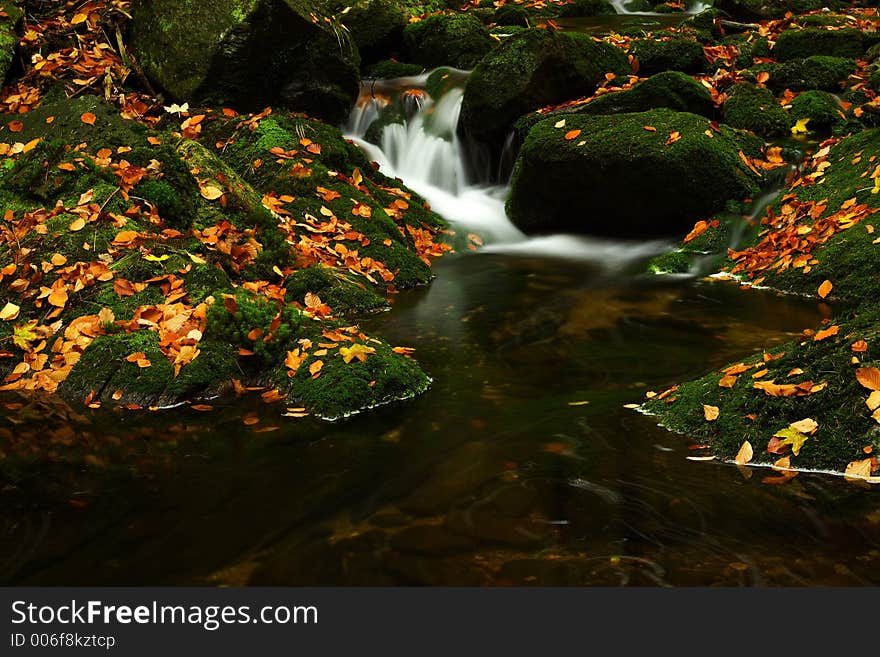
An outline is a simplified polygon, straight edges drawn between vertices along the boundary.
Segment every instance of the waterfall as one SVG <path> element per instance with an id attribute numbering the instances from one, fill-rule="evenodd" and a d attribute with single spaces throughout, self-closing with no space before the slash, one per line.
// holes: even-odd
<path id="1" fill-rule="evenodd" d="M 670 243 L 659 241 L 637 243 L 571 235 L 527 237 L 508 220 L 503 206 L 509 193 L 506 185 L 495 185 L 472 179 L 467 162 L 467 149 L 456 131 L 468 72 L 438 68 L 445 80 L 443 85 L 429 83 L 430 73 L 412 77 L 362 82 L 359 99 L 343 129 L 345 136 L 362 148 L 386 176 L 400 179 L 429 202 L 433 210 L 446 219 L 457 231 L 478 234 L 486 245 L 480 252 L 526 257 L 550 257 L 590 261 L 607 270 L 623 269 L 634 262 L 670 249 Z M 430 87 L 438 97 L 432 97 L 425 87 Z M 575 210 L 589 213 L 589 207 Z"/>
<path id="2" fill-rule="evenodd" d="M 608 0 L 618 15 L 669 15 L 667 14 L 661 14 L 657 12 L 641 11 L 632 7 L 645 6 L 637 0 Z M 690 15 L 699 13 L 712 6 L 712 2 L 705 2 L 701 0 L 686 2 L 686 9 L 685 14 Z"/>

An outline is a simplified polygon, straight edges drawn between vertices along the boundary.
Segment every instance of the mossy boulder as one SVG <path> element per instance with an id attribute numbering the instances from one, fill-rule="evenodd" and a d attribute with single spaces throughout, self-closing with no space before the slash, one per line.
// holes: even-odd
<path id="1" fill-rule="evenodd" d="M 608 73 L 623 74 L 632 72 L 624 52 L 606 43 L 593 41 L 589 36 L 542 29 L 528 29 L 512 36 L 486 57 L 471 74 L 465 88 L 460 121 L 462 131 L 477 141 L 499 147 L 519 117 L 545 106 L 592 94 Z"/>
<path id="2" fill-rule="evenodd" d="M 770 137 L 788 135 L 792 120 L 770 91 L 747 82 L 735 84 L 728 92 L 728 96 L 722 107 L 722 113 L 724 122 L 734 127 L 749 130 L 763 137 Z"/>
<path id="3" fill-rule="evenodd" d="M 844 128 L 851 123 L 837 98 L 832 94 L 820 91 L 807 91 L 797 96 L 787 107 L 792 122 L 808 119 L 807 127 L 812 131 L 829 132 Z"/>
<path id="4" fill-rule="evenodd" d="M 6 15 L 0 18 L 0 85 L 5 81 L 12 67 L 19 39 L 16 33 L 16 26 L 23 16 L 23 12 L 15 5 L 11 3 L 7 3 L 3 10 Z"/>
<path id="5" fill-rule="evenodd" d="M 394 285 L 401 288 L 425 284 L 433 278 L 430 267 L 416 254 L 413 239 L 407 225 L 414 229 L 445 227 L 445 222 L 427 208 L 424 200 L 402 188 L 401 183 L 387 178 L 373 168 L 360 149 L 345 140 L 338 129 L 300 115 L 273 114 L 253 126 L 240 119 L 218 120 L 206 129 L 210 140 L 227 143 L 220 156 L 242 179 L 260 192 L 293 197 L 284 209 L 297 219 L 305 216 L 326 217 L 328 213 L 349 224 L 359 237 L 340 241 L 340 245 L 352 250 L 362 258 L 370 258 L 384 264 L 394 275 Z M 305 151 L 301 142 L 305 139 L 320 146 L 319 152 Z M 278 159 L 271 151 L 274 150 L 295 155 Z M 265 251 L 266 266 L 271 267 L 272 252 Z M 394 220 L 385 209 L 398 213 Z"/>
<path id="6" fill-rule="evenodd" d="M 603 15 L 611 15 L 616 14 L 614 7 L 605 0 L 574 0 L 561 6 L 557 15 L 561 18 L 574 18 L 589 17 Z"/>
<path id="7" fill-rule="evenodd" d="M 694 40 L 683 38 L 673 38 L 671 39 L 639 39 L 634 42 L 631 49 L 631 53 L 639 62 L 639 74 L 648 76 L 665 71 L 680 71 L 688 73 L 699 73 L 706 70 L 707 64 L 702 44 Z"/>
<path id="8" fill-rule="evenodd" d="M 769 360 L 760 352 L 740 362 L 745 369 L 730 387 L 718 385 L 725 372 L 713 372 L 702 378 L 681 384 L 671 397 L 647 402 L 643 409 L 655 415 L 666 428 L 709 443 L 713 454 L 723 459 L 733 460 L 746 440 L 752 445 L 755 464 L 772 464 L 784 455 L 790 458 L 791 467 L 843 472 L 849 463 L 866 459 L 866 452 L 876 451 L 880 445 L 880 434 L 865 402 L 869 392 L 859 384 L 855 374 L 857 367 L 877 366 L 880 361 L 880 330 L 880 307 L 874 304 L 834 321 L 840 327 L 838 335 L 817 342 L 810 337 L 791 342 L 769 351 Z M 819 425 L 815 432 L 802 435 L 804 440 L 796 455 L 789 446 L 775 444 L 769 452 L 773 436 L 807 417 Z M 779 385 L 802 385 L 807 390 L 815 388 L 817 392 L 789 396 L 771 395 L 754 385 L 767 381 Z M 852 343 L 865 339 L 869 351 L 858 355 L 858 362 L 853 364 Z M 703 409 L 704 404 L 719 408 L 718 420 L 706 422 Z"/>
<path id="9" fill-rule="evenodd" d="M 835 0 L 789 0 L 715 0 L 714 7 L 727 13 L 736 19 L 747 20 L 777 19 L 782 18 L 790 11 L 796 14 L 819 9 L 831 5 L 836 5 Z"/>
<path id="10" fill-rule="evenodd" d="M 857 70 L 857 62 L 852 59 L 825 56 L 812 56 L 802 60 L 794 60 L 780 64 L 760 64 L 749 70 L 753 76 L 763 71 L 768 72 L 770 77 L 765 84 L 773 91 L 779 93 L 787 89 L 794 91 L 819 90 L 833 92 L 839 92 L 846 81 Z"/>
<path id="11" fill-rule="evenodd" d="M 389 79 L 419 75 L 424 71 L 424 67 L 418 64 L 405 63 L 394 60 L 382 60 L 367 68 L 365 76 L 370 79 Z"/>
<path id="12" fill-rule="evenodd" d="M 616 114 L 641 112 L 659 108 L 665 108 L 710 117 L 714 115 L 715 107 L 711 96 L 706 88 L 684 73 L 673 71 L 667 71 L 653 76 L 637 84 L 630 89 L 601 95 L 585 105 L 562 109 L 548 113 L 534 112 L 523 117 L 516 124 L 516 132 L 524 140 L 530 128 L 540 121 L 552 116 L 561 117 L 570 114 Z"/>
<path id="13" fill-rule="evenodd" d="M 432 16 L 407 26 L 404 32 L 404 51 L 407 59 L 429 68 L 448 66 L 463 69 L 473 69 L 495 45 L 487 30 L 477 18 L 468 14 L 442 14 Z"/>
<path id="14" fill-rule="evenodd" d="M 856 59 L 864 54 L 867 46 L 863 32 L 853 28 L 848 28 L 833 30 L 814 28 L 805 29 L 791 29 L 783 31 L 779 36 L 772 50 L 773 56 L 780 62 L 790 61 L 796 59 L 804 59 L 811 56 L 820 55 Z"/>
<path id="15" fill-rule="evenodd" d="M 208 3 L 191 0 L 140 0 L 132 8 L 130 43 L 134 53 L 148 77 L 175 99 L 227 105 L 243 111 L 260 110 L 267 106 L 288 107 L 336 123 L 344 119 L 357 96 L 359 80 L 357 48 L 341 26 L 325 22 L 316 4 L 307 0 L 218 0 Z"/>
<path id="16" fill-rule="evenodd" d="M 369 63 L 378 61 L 389 55 L 400 51 L 402 46 L 403 32 L 408 23 L 409 15 L 404 6 L 395 0 L 356 0 L 352 2 L 344 2 L 332 5 L 335 11 L 344 13 L 338 13 L 337 19 L 349 32 L 357 47 L 363 62 Z"/>
<path id="17" fill-rule="evenodd" d="M 511 220 L 526 233 L 570 232 L 623 237 L 673 235 L 720 210 L 728 200 L 751 196 L 758 191 L 759 178 L 744 163 L 740 153 L 757 155 L 763 143 L 755 137 L 723 126 L 715 133 L 705 117 L 663 109 L 646 112 L 608 116 L 570 116 L 559 129 L 555 118 L 544 121 L 531 128 L 515 165 L 507 209 Z"/>
<path id="18" fill-rule="evenodd" d="M 495 11 L 493 18 L 493 22 L 499 26 L 509 27 L 514 26 L 525 27 L 529 27 L 529 12 L 524 8 L 518 5 L 512 5 L 504 4 Z"/>

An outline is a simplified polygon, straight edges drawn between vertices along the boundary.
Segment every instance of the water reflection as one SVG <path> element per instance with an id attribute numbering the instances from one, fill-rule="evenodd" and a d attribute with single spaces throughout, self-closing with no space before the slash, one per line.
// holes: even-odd
<path id="1" fill-rule="evenodd" d="M 738 290 L 730 285 L 616 278 L 586 264 L 497 255 L 449 258 L 438 264 L 438 279 L 430 288 L 397 296 L 394 312 L 367 320 L 366 327 L 398 344 L 415 346 L 420 361 L 436 380 L 431 392 L 416 401 L 336 424 L 280 418 L 281 411 L 252 398 L 218 400 L 214 412 L 130 413 L 72 411 L 53 400 L 7 399 L 0 429 L 3 450 L 0 525 L 0 578 L 11 584 L 228 584 L 731 585 L 876 584 L 880 554 L 880 502 L 876 494 L 831 478 L 802 474 L 786 485 L 766 485 L 759 470 L 746 477 L 734 467 L 688 461 L 689 444 L 622 406 L 671 383 L 777 343 L 817 321 L 820 312 L 813 303 Z M 241 423 L 244 413 L 257 413 L 262 422 L 249 428 Z"/>

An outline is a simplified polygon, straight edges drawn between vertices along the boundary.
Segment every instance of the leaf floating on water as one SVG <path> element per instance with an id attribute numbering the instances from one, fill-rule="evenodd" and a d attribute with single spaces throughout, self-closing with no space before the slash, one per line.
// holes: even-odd
<path id="1" fill-rule="evenodd" d="M 718 407 L 704 404 L 703 407 L 703 411 L 705 420 L 710 422 L 716 420 L 719 416 L 720 411 Z"/>
<path id="2" fill-rule="evenodd" d="M 754 454 L 752 446 L 749 441 L 744 441 L 734 460 L 737 465 L 744 465 L 748 463 L 752 460 Z"/>
<path id="3" fill-rule="evenodd" d="M 864 368 L 860 368 L 856 370 L 856 378 L 861 385 L 869 390 L 876 391 L 880 390 L 880 370 L 874 367 L 868 367 Z"/>
<path id="4" fill-rule="evenodd" d="M 818 287 L 818 294 L 820 298 L 825 299 L 829 295 L 833 288 L 833 284 L 830 280 L 826 280 Z"/>

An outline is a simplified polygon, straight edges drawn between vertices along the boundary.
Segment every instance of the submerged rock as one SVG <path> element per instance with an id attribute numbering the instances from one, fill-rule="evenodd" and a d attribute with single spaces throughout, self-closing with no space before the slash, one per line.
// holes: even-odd
<path id="1" fill-rule="evenodd" d="M 762 147 L 759 139 L 723 126 L 716 133 L 707 119 L 692 114 L 660 109 L 647 112 L 606 116 L 569 116 L 563 123 L 550 118 L 534 126 L 528 134 L 514 169 L 507 209 L 511 220 L 526 233 L 568 232 L 626 237 L 674 234 L 722 209 L 727 201 L 753 195 L 758 189 L 758 177 L 744 163 L 740 153 L 755 155 Z"/>
<path id="2" fill-rule="evenodd" d="M 608 73 L 625 74 L 632 71 L 626 56 L 620 49 L 605 43 L 595 42 L 588 36 L 541 29 L 528 29 L 511 36 L 479 64 L 468 79 L 465 89 L 460 122 L 462 131 L 477 141 L 499 147 L 519 117 L 545 106 L 592 94 Z"/>
<path id="3" fill-rule="evenodd" d="M 130 29 L 131 48 L 148 77 L 178 101 L 214 102 L 245 111 L 258 111 L 268 106 L 288 107 L 339 124 L 347 115 L 357 96 L 359 80 L 357 49 L 342 26 L 325 23 L 316 3 L 306 0 L 217 0 L 209 3 L 175 0 L 139 0 L 132 9 L 133 20 Z"/>

